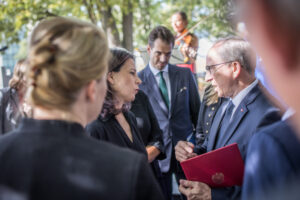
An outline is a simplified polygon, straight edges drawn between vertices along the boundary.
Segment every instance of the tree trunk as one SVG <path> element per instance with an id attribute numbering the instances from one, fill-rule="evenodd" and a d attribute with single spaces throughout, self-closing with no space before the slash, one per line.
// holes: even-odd
<path id="1" fill-rule="evenodd" d="M 149 10 L 150 6 L 150 1 L 152 0 L 146 0 L 144 1 L 145 5 L 145 6 L 144 12 L 145 11 L 144 15 L 145 13 L 144 18 L 144 30 L 147 34 L 150 31 L 151 27 L 151 21 L 150 8 Z"/>
<path id="2" fill-rule="evenodd" d="M 122 17 L 122 24 L 123 38 L 123 42 L 122 40 L 123 47 L 132 52 L 133 50 L 133 19 L 132 4 L 129 0 L 127 5 L 127 10 L 123 10 Z"/>
<path id="3" fill-rule="evenodd" d="M 83 0 L 83 3 L 87 9 L 88 13 L 90 19 L 93 24 L 97 24 L 97 20 L 98 21 L 94 12 L 93 5 L 94 4 L 89 1 L 88 3 L 87 0 Z"/>
<path id="4" fill-rule="evenodd" d="M 101 17 L 102 27 L 105 32 L 106 32 L 109 43 L 109 46 L 120 46 L 121 44 L 119 34 L 115 21 L 114 17 L 112 13 L 112 9 L 110 5 L 105 1 L 107 0 L 100 0 L 102 1 L 97 1 L 97 8 L 100 16 L 103 16 Z M 103 5 L 105 6 L 100 6 Z"/>

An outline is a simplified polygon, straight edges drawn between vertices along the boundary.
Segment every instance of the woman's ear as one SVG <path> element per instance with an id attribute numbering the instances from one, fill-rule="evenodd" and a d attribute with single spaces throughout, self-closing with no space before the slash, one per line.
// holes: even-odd
<path id="1" fill-rule="evenodd" d="M 109 72 L 107 75 L 107 79 L 110 84 L 113 85 L 115 81 L 115 73 L 113 72 Z"/>
<path id="2" fill-rule="evenodd" d="M 86 100 L 92 102 L 94 102 L 96 99 L 96 80 L 92 80 L 94 81 L 89 82 L 86 87 L 85 90 Z"/>

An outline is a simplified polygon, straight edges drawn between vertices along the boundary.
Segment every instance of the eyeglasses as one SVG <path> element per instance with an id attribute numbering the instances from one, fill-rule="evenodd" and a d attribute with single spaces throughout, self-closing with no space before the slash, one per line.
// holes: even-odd
<path id="1" fill-rule="evenodd" d="M 215 72 L 225 64 L 231 63 L 235 61 L 228 61 L 226 62 L 221 63 L 217 64 L 211 65 L 205 67 L 206 71 L 207 71 L 211 74 L 213 74 Z M 223 65 L 218 68 L 214 68 L 219 65 Z M 214 71 L 212 70 L 215 69 Z"/>

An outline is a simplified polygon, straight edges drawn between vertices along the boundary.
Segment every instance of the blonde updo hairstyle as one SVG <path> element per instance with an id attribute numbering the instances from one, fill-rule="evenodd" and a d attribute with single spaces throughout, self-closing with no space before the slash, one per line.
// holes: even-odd
<path id="1" fill-rule="evenodd" d="M 28 60 L 29 66 L 28 80 L 30 85 L 29 86 L 27 96 L 31 104 L 49 109 L 57 109 L 68 110 L 76 100 L 79 91 L 88 83 L 93 80 L 99 80 L 104 77 L 108 66 L 108 59 L 109 51 L 106 37 L 103 31 L 90 23 L 80 21 L 73 19 L 62 17 L 57 17 L 41 21 L 33 31 L 30 39 Z"/>

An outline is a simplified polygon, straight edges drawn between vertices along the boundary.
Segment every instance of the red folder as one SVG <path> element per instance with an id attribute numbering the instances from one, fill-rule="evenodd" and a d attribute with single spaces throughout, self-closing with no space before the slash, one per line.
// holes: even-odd
<path id="1" fill-rule="evenodd" d="M 228 187 L 238 185 L 242 185 L 244 172 L 244 163 L 239 150 L 237 143 L 232 144 L 215 150 L 195 157 L 182 162 L 181 161 L 181 165 L 187 179 L 187 180 L 203 182 L 207 184 L 211 187 Z"/>

